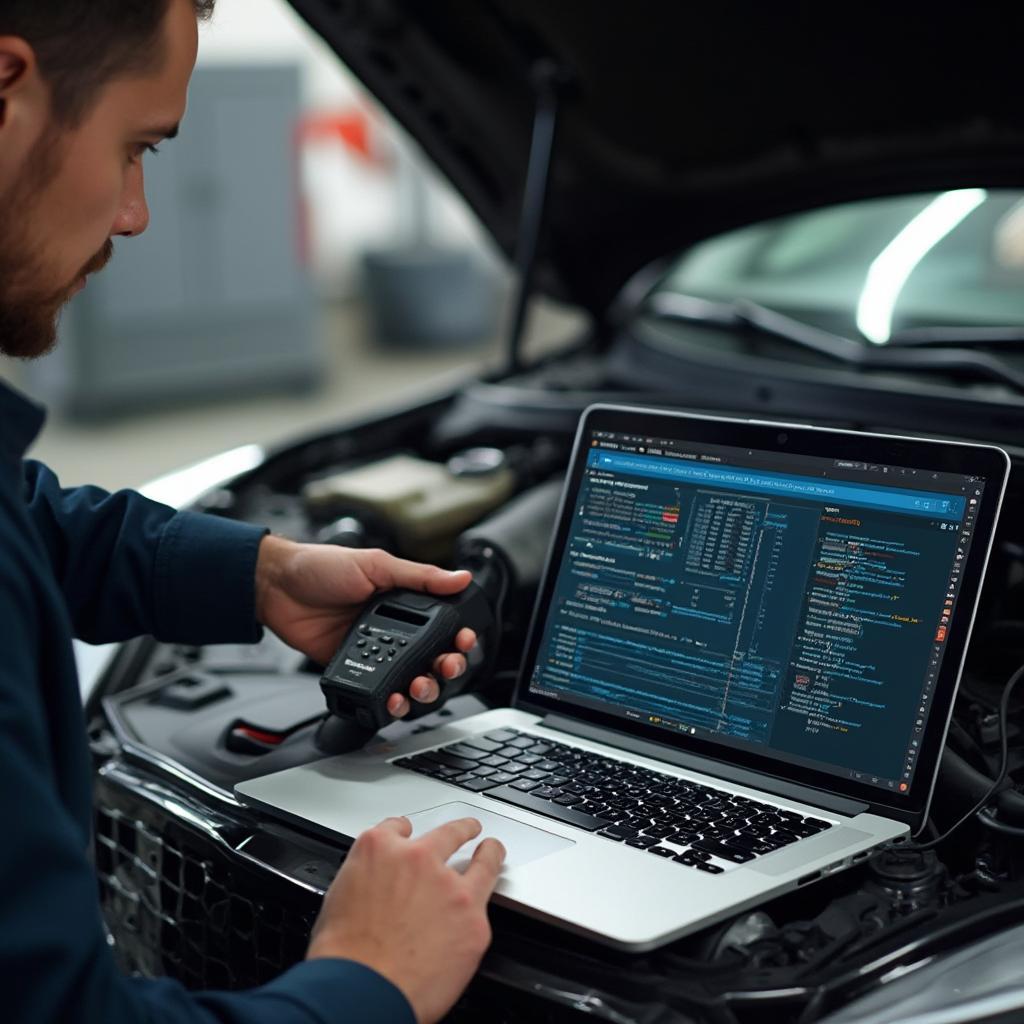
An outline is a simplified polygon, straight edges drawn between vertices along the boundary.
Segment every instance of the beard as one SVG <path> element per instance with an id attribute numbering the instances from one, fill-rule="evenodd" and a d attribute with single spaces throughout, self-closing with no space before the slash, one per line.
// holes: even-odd
<path id="1" fill-rule="evenodd" d="M 9 285 L 15 278 L 7 274 L 8 257 L 0 258 L 0 353 L 10 357 L 28 360 L 39 358 L 51 352 L 57 343 L 57 329 L 61 312 L 72 296 L 80 279 L 104 268 L 113 256 L 113 244 L 109 239 L 102 248 L 68 284 L 56 291 L 42 292 L 26 289 L 16 296 L 8 297 Z M 25 280 L 42 276 L 38 261 L 23 257 L 17 270 L 17 279 Z"/>
<path id="2" fill-rule="evenodd" d="M 0 199 L 0 324 L 0 354 L 21 359 L 34 359 L 50 353 L 56 344 L 59 316 L 83 276 L 100 271 L 113 256 L 113 244 L 109 239 L 72 280 L 58 289 L 40 287 L 38 283 L 46 280 L 48 275 L 42 260 L 28 235 L 27 224 L 38 197 L 59 168 L 60 148 L 54 135 L 49 135 L 40 140 L 26 164 L 25 172 Z"/>

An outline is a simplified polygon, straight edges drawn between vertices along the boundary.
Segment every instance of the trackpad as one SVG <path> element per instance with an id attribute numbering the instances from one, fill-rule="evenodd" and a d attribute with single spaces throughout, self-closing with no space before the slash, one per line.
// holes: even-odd
<path id="1" fill-rule="evenodd" d="M 496 838 L 503 844 L 507 852 L 504 869 L 510 869 L 573 846 L 575 842 L 493 812 L 462 802 L 451 802 L 426 810 L 405 815 L 413 825 L 413 838 L 417 837 L 445 823 L 467 817 L 475 818 L 482 824 L 482 831 L 479 837 L 466 844 L 450 858 L 448 863 L 457 870 L 464 870 L 481 839 Z"/>

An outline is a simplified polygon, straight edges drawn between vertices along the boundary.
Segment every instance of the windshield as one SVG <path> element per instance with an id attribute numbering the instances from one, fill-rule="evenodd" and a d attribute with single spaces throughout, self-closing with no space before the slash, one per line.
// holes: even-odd
<path id="1" fill-rule="evenodd" d="M 921 328 L 1024 325 L 1024 192 L 975 188 L 881 199 L 838 205 L 755 225 L 710 239 L 691 248 L 670 271 L 658 290 L 717 300 L 746 299 L 869 344 L 885 345 L 898 333 Z"/>

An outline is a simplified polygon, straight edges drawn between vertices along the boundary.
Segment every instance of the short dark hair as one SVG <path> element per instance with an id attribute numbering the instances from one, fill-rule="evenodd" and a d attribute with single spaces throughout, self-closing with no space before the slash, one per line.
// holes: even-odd
<path id="1" fill-rule="evenodd" d="M 61 122 L 74 123 L 85 114 L 101 88 L 120 75 L 144 68 L 158 55 L 153 48 L 171 0 L 6 0 L 0 3 L 0 34 L 23 38 L 35 51 L 42 74 L 50 86 L 54 113 Z M 216 0 L 193 0 L 198 18 L 205 19 L 212 14 Z"/>

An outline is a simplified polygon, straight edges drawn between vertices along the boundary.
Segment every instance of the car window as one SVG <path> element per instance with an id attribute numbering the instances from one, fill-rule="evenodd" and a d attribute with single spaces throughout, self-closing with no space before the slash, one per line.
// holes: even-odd
<path id="1" fill-rule="evenodd" d="M 715 300 L 747 299 L 870 344 L 884 345 L 897 332 L 929 327 L 1014 326 L 1024 324 L 1024 191 L 971 189 L 884 198 L 827 207 L 729 232 L 696 245 L 678 260 L 660 285 L 660 290 Z"/>

